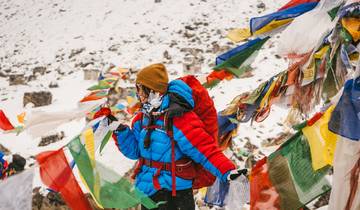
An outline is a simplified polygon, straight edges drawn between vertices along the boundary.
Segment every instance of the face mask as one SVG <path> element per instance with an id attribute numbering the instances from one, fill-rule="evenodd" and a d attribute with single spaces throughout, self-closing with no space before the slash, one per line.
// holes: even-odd
<path id="1" fill-rule="evenodd" d="M 162 102 L 162 98 L 164 97 L 160 96 L 160 93 L 156 93 L 153 91 L 151 91 L 149 95 L 148 102 L 149 100 L 149 102 L 152 106 L 152 107 L 156 108 L 160 107 L 160 106 Z"/>
<path id="2" fill-rule="evenodd" d="M 148 102 L 144 103 L 143 106 L 144 112 L 145 110 L 148 114 L 149 113 L 155 109 L 159 108 L 162 102 L 163 98 L 164 97 L 159 94 L 161 93 L 157 93 L 153 91 L 151 91 L 148 98 Z"/>

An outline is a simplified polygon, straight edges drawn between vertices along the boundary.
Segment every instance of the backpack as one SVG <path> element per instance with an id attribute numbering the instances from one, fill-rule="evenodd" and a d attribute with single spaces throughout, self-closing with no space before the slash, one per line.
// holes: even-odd
<path id="1" fill-rule="evenodd" d="M 185 111 L 193 111 L 205 125 L 205 130 L 212 138 L 213 136 L 214 143 L 218 145 L 218 124 L 217 113 L 212 100 L 207 91 L 195 77 L 191 75 L 179 78 L 181 80 L 189 86 L 192 90 L 192 95 L 194 102 L 194 109 L 189 108 L 186 104 L 181 103 L 181 101 L 175 101 L 174 105 L 175 105 L 183 111 L 178 112 L 178 110 L 176 115 L 179 116 Z M 187 167 L 187 171 L 183 170 L 182 175 L 186 175 L 185 174 L 193 179 L 193 189 L 199 189 L 203 187 L 211 186 L 216 181 L 216 177 L 206 170 L 202 165 L 192 161 L 193 167 Z M 176 173 L 175 148 L 175 141 L 173 135 L 173 117 L 170 111 L 166 111 L 164 119 L 164 123 L 166 131 L 171 140 L 171 161 L 172 187 L 172 195 L 176 196 Z M 164 164 L 160 162 L 152 161 L 153 164 L 159 165 L 157 172 L 154 176 L 153 179 L 154 186 L 156 189 L 160 189 L 160 185 L 158 181 L 158 177 L 160 173 L 164 166 Z M 136 167 L 133 174 L 132 179 L 139 173 L 141 167 L 145 161 L 144 159 L 140 158 Z M 138 115 L 138 117 L 142 118 L 142 115 Z"/>
<path id="2" fill-rule="evenodd" d="M 205 131 L 211 136 L 212 136 L 216 144 L 218 145 L 218 124 L 217 113 L 215 108 L 214 103 L 209 94 L 206 88 L 192 75 L 188 75 L 180 78 L 179 79 L 186 83 L 192 90 L 193 97 L 195 104 L 193 111 L 205 125 Z M 199 189 L 203 187 L 211 186 L 217 178 L 208 171 L 200 164 L 194 162 L 196 171 L 196 175 L 193 181 L 193 189 Z"/>

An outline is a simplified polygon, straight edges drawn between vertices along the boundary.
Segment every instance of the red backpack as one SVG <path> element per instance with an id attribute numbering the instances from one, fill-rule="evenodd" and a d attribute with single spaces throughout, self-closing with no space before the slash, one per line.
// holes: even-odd
<path id="1" fill-rule="evenodd" d="M 200 120 L 204 123 L 205 127 L 205 131 L 211 136 L 212 136 L 215 144 L 218 144 L 218 126 L 217 113 L 214 104 L 207 91 L 195 77 L 191 75 L 183 77 L 178 78 L 187 84 L 192 90 L 192 95 L 194 102 L 195 106 L 192 111 L 197 114 Z M 175 174 L 179 175 L 179 177 L 183 177 L 188 176 L 188 178 L 193 179 L 193 189 L 198 189 L 204 187 L 211 186 L 217 178 L 208 171 L 200 164 L 196 163 L 192 161 L 194 167 L 189 167 L 185 170 L 181 170 L 182 172 L 182 176 L 176 173 L 175 164 L 179 161 L 183 161 L 187 162 L 190 160 L 185 158 L 182 160 L 175 161 L 175 141 L 173 136 L 172 125 L 172 118 L 165 115 L 164 119 L 164 123 L 166 126 L 166 130 L 171 140 L 171 162 L 170 166 L 166 164 L 165 168 L 171 168 L 172 180 L 172 195 L 175 196 L 176 194 L 176 178 Z M 153 181 L 155 189 L 160 189 L 161 187 L 158 180 L 158 176 L 160 175 L 160 171 L 164 169 L 164 163 L 160 162 L 152 161 L 152 165 L 159 169 L 153 177 Z M 146 164 L 146 161 L 141 157 L 138 162 L 137 166 L 134 171 L 133 178 L 138 174 L 140 169 L 143 164 Z M 143 117 L 139 115 L 138 117 Z"/>
<path id="2" fill-rule="evenodd" d="M 206 88 L 202 86 L 200 82 L 192 75 L 188 75 L 180 78 L 179 79 L 186 83 L 192 90 L 192 95 L 194 102 L 195 106 L 193 110 L 198 116 L 203 123 L 204 123 L 206 132 L 213 137 L 216 144 L 218 144 L 218 125 L 217 112 L 215 108 L 213 100 L 210 97 Z M 195 163 L 196 172 L 196 176 L 193 181 L 193 189 L 199 189 L 203 187 L 211 186 L 215 182 L 216 177 L 209 172 L 200 164 Z"/>

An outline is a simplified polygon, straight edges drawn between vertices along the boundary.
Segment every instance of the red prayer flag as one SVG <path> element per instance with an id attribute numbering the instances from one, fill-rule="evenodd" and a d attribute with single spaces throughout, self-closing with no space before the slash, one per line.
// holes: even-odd
<path id="1" fill-rule="evenodd" d="M 55 151 L 49 151 L 43 152 L 37 155 L 36 158 L 40 166 L 40 174 L 42 182 L 50 188 L 56 191 L 60 192 L 62 197 L 70 208 L 76 210 L 90 210 L 92 209 L 89 202 L 83 193 L 75 178 L 69 165 L 64 154 L 63 149 Z"/>
<path id="2" fill-rule="evenodd" d="M 93 119 L 95 119 L 103 116 L 107 116 L 111 115 L 111 111 L 110 108 L 105 107 L 101 107 L 103 108 L 99 108 L 101 109 L 95 113 Z"/>
<path id="3" fill-rule="evenodd" d="M 319 0 L 292 0 L 286 4 L 277 11 L 279 11 L 287 9 L 293 7 L 297 6 L 301 4 L 316 2 L 319 2 Z"/>
<path id="4" fill-rule="evenodd" d="M 13 126 L 8 119 L 3 111 L 0 108 L 0 127 L 1 129 L 6 131 L 11 130 L 15 129 L 14 128 Z"/>
<path id="5" fill-rule="evenodd" d="M 107 96 L 99 96 L 95 94 L 91 94 L 87 96 L 86 95 L 83 99 L 82 98 L 80 102 L 84 102 L 98 100 L 103 98 Z"/>
<path id="6" fill-rule="evenodd" d="M 275 188 L 272 184 L 269 177 L 267 159 L 266 157 L 261 160 L 257 162 L 257 163 L 253 168 L 251 172 L 250 181 L 250 210 L 275 209 L 280 209 L 280 198 Z"/>
<path id="7" fill-rule="evenodd" d="M 225 80 L 223 79 L 232 77 L 232 74 L 229 72 L 225 70 L 222 70 L 218 71 L 214 71 L 210 73 L 207 77 L 207 83 L 209 84 L 215 80 Z"/>
<path id="8" fill-rule="evenodd" d="M 319 112 L 317 112 L 312 118 L 307 121 L 307 126 L 311 126 L 319 120 L 323 115 L 323 113 Z"/>

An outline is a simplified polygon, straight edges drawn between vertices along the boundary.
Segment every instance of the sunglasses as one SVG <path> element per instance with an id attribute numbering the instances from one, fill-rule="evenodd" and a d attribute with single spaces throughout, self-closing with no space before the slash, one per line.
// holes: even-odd
<path id="1" fill-rule="evenodd" d="M 141 85 L 143 84 L 136 83 L 136 91 L 137 89 L 136 95 L 139 101 L 142 101 L 141 98 L 143 99 L 148 97 L 150 93 L 150 89 L 145 86 Z"/>

